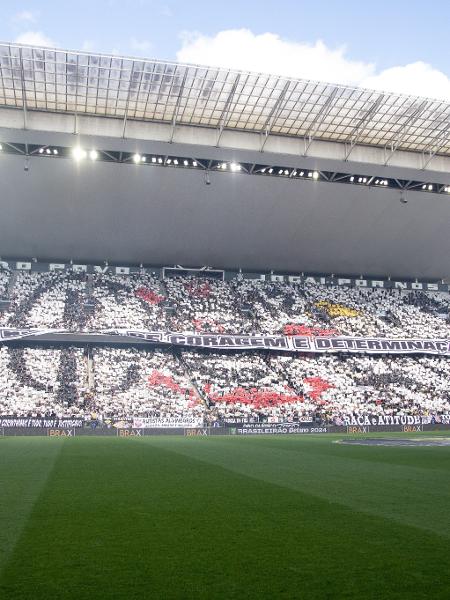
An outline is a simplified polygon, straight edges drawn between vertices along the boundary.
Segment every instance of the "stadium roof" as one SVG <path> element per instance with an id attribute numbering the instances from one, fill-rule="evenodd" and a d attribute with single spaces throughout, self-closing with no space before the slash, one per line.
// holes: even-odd
<path id="1" fill-rule="evenodd" d="M 265 140 L 270 134 L 304 138 L 306 151 L 313 140 L 344 142 L 347 146 L 346 159 L 356 144 L 384 148 L 389 155 L 398 150 L 421 152 L 430 159 L 437 155 L 450 156 L 450 103 L 442 101 L 271 75 L 236 71 L 218 68 L 26 46 L 0 42 L 0 106 L 32 111 L 45 111 L 81 115 L 93 115 L 133 120 L 179 125 L 200 126 L 217 130 L 219 135 L 230 130 L 260 133 Z"/>

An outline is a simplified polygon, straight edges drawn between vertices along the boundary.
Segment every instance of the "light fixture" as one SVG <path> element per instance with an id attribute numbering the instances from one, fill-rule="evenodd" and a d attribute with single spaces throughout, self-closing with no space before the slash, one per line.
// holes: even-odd
<path id="1" fill-rule="evenodd" d="M 171 162 L 172 162 L 170 158 L 169 157 L 166 161 L 166 164 L 171 164 Z"/>
<path id="2" fill-rule="evenodd" d="M 189 162 L 188 164 L 188 160 L 184 160 L 183 162 L 184 166 L 188 166 Z"/>
<path id="3" fill-rule="evenodd" d="M 308 172 L 308 177 L 311 178 L 312 178 L 313 174 L 312 172 Z"/>
<path id="4" fill-rule="evenodd" d="M 283 174 L 283 170 L 281 168 L 278 172 L 279 175 L 282 175 Z"/>
<path id="5" fill-rule="evenodd" d="M 354 176 L 351 176 L 349 180 L 351 180 L 349 181 L 353 183 L 354 181 Z"/>
<path id="6" fill-rule="evenodd" d="M 429 184 L 428 186 L 428 190 L 431 191 L 433 190 L 433 185 Z"/>
<path id="7" fill-rule="evenodd" d="M 262 168 L 264 169 L 261 169 L 261 173 L 265 173 L 266 172 L 266 168 Z"/>
<path id="8" fill-rule="evenodd" d="M 93 161 L 97 160 L 98 156 L 98 154 L 97 150 L 93 149 L 89 151 L 89 158 Z"/>
<path id="9" fill-rule="evenodd" d="M 137 153 L 133 155 L 133 160 L 135 163 L 139 163 L 141 160 L 141 155 Z"/>
<path id="10" fill-rule="evenodd" d="M 174 161 L 174 165 L 178 165 L 179 164 L 177 159 L 174 159 L 173 163 Z"/>
<path id="11" fill-rule="evenodd" d="M 299 176 L 302 177 L 304 176 L 304 171 L 300 171 Z"/>
<path id="12" fill-rule="evenodd" d="M 144 156 L 142 156 L 141 160 L 142 162 L 146 162 L 146 157 Z"/>
<path id="13" fill-rule="evenodd" d="M 41 155 L 44 151 L 44 148 L 41 147 L 39 150 L 39 152 Z"/>
<path id="14" fill-rule="evenodd" d="M 156 163 L 157 160 L 156 157 L 152 157 L 151 160 L 152 163 Z"/>
<path id="15" fill-rule="evenodd" d="M 313 178 L 313 179 L 317 180 L 319 177 L 319 173 L 316 171 L 314 171 L 312 176 Z"/>
<path id="16" fill-rule="evenodd" d="M 161 164 L 163 163 L 163 160 L 160 156 L 158 159 L 158 163 Z"/>
<path id="17" fill-rule="evenodd" d="M 78 146 L 74 148 L 73 149 L 73 156 L 77 162 L 78 161 L 85 159 L 87 155 L 87 152 L 82 148 Z"/>
<path id="18" fill-rule="evenodd" d="M 193 161 L 192 164 L 193 167 L 197 167 L 197 162 L 195 161 Z"/>
<path id="19" fill-rule="evenodd" d="M 50 148 L 47 148 L 46 150 L 46 154 L 49 154 L 47 155 L 51 154 L 51 152 Z"/>
<path id="20" fill-rule="evenodd" d="M 240 171 L 242 166 L 236 163 L 232 162 L 230 165 L 230 169 L 233 171 Z"/>
<path id="21" fill-rule="evenodd" d="M 427 184 L 423 184 L 422 187 L 423 190 L 425 190 L 427 186 L 425 185 Z"/>
<path id="22" fill-rule="evenodd" d="M 270 174 L 274 173 L 273 172 L 273 168 L 270 168 L 268 172 Z"/>
<path id="23" fill-rule="evenodd" d="M 53 153 L 54 155 L 58 155 L 59 154 L 57 149 L 55 149 L 57 148 L 53 149 Z"/>
<path id="24" fill-rule="evenodd" d="M 285 170 L 284 173 L 285 175 L 289 175 L 289 171 L 287 170 Z"/>

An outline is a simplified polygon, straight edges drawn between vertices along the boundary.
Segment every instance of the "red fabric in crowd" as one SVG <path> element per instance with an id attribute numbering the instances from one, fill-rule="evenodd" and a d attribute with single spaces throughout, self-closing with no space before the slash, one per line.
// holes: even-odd
<path id="1" fill-rule="evenodd" d="M 297 324 L 286 324 L 283 329 L 283 334 L 287 336 L 307 336 L 311 337 L 318 336 L 331 336 L 338 335 L 338 331 L 335 329 L 323 329 L 316 327 L 311 327 L 303 325 Z"/>
<path id="2" fill-rule="evenodd" d="M 144 287 L 140 287 L 135 291 L 135 295 L 143 300 L 148 303 L 153 305 L 158 304 L 164 300 L 166 297 L 158 295 L 150 289 Z"/>
<path id="3" fill-rule="evenodd" d="M 204 391 L 209 394 L 211 401 L 215 403 L 219 402 L 233 404 L 237 403 L 246 404 L 256 409 L 268 407 L 273 407 L 285 404 L 300 402 L 304 402 L 303 396 L 294 395 L 277 392 L 270 390 L 262 390 L 255 388 L 246 389 L 239 387 L 228 393 L 222 395 L 218 393 L 209 393 L 211 385 L 204 386 Z"/>
<path id="4" fill-rule="evenodd" d="M 308 377 L 303 380 L 303 383 L 308 385 L 311 389 L 307 392 L 310 397 L 315 400 L 318 400 L 326 390 L 335 387 L 327 381 L 319 377 Z"/>
<path id="5" fill-rule="evenodd" d="M 183 388 L 174 380 L 172 376 L 165 375 L 159 371 L 154 370 L 148 378 L 148 385 L 153 386 L 160 386 L 165 387 L 173 391 L 185 395 L 187 392 L 192 399 L 194 396 L 194 390 L 192 389 Z"/>

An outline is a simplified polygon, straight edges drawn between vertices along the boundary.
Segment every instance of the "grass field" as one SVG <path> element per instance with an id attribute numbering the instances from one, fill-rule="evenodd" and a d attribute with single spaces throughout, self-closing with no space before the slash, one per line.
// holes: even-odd
<path id="1" fill-rule="evenodd" d="M 0 599 L 165 599 L 266 598 L 375 598 L 379 599 L 450 598 L 450 447 L 378 447 L 346 446 L 333 443 L 337 436 L 320 436 L 183 438 L 179 437 L 117 438 L 0 438 Z"/>

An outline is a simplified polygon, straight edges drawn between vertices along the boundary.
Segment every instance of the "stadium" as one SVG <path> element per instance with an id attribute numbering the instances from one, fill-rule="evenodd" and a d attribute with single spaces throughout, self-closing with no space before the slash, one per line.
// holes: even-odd
<path id="1" fill-rule="evenodd" d="M 450 593 L 448 538 L 450 391 L 450 102 L 244 71 L 4 43 L 0 45 L 0 367 L 0 591 L 5 599 L 79 598 L 448 598 Z"/>

